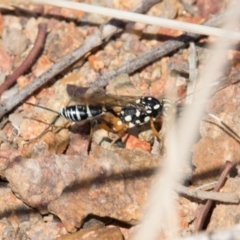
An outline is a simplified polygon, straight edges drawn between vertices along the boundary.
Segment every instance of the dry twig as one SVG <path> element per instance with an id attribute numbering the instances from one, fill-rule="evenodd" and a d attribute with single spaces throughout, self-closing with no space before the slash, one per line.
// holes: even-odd
<path id="1" fill-rule="evenodd" d="M 185 196 L 194 198 L 199 199 L 205 200 L 207 199 L 211 200 L 216 201 L 227 203 L 239 203 L 239 198 L 238 194 L 234 193 L 217 193 L 214 191 L 207 191 L 192 189 L 184 186 L 180 184 L 178 184 L 175 189 L 178 193 Z"/>
<path id="2" fill-rule="evenodd" d="M 27 70 L 31 67 L 36 58 L 41 50 L 43 46 L 45 40 L 47 27 L 47 24 L 43 23 L 42 23 L 38 25 L 38 34 L 35 41 L 34 45 L 26 59 L 22 62 L 22 63 L 11 75 L 7 77 L 5 81 L 0 87 L 0 95 L 12 85 L 17 79 L 20 76 Z"/>
<path id="3" fill-rule="evenodd" d="M 201 230 L 205 221 L 206 217 L 210 210 L 213 203 L 213 200 L 207 200 L 205 204 L 204 205 L 200 205 L 198 209 L 197 210 L 197 217 L 195 221 L 195 232 L 197 232 Z M 232 167 L 233 167 L 233 163 L 229 161 L 228 160 L 225 164 L 224 169 L 218 181 L 218 183 L 215 187 L 213 191 L 218 192 L 224 184 L 226 180 L 227 175 Z"/>

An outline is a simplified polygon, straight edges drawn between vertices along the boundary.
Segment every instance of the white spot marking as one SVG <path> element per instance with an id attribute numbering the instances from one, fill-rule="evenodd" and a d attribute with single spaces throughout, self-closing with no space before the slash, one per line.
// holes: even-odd
<path id="1" fill-rule="evenodd" d="M 159 109 L 160 108 L 160 104 L 156 104 L 153 108 L 155 109 Z"/>
<path id="2" fill-rule="evenodd" d="M 90 109 L 88 105 L 86 105 L 86 109 L 88 116 L 88 117 L 92 117 L 92 115 Z"/>
<path id="3" fill-rule="evenodd" d="M 73 117 L 75 113 L 75 112 L 72 108 L 70 111 L 70 115 L 71 117 L 69 118 L 74 120 L 74 117 Z"/>
<path id="4" fill-rule="evenodd" d="M 152 100 L 152 98 L 150 97 L 148 97 L 148 100 Z"/>
<path id="5" fill-rule="evenodd" d="M 130 122 L 129 124 L 129 128 L 135 127 L 135 124 L 134 124 Z"/>
<path id="6" fill-rule="evenodd" d="M 140 120 L 136 120 L 135 123 L 139 125 L 140 124 L 141 124 Z"/>
<path id="7" fill-rule="evenodd" d="M 144 118 L 145 123 L 148 122 L 149 122 L 150 118 L 151 117 L 147 116 Z"/>
<path id="8" fill-rule="evenodd" d="M 134 102 L 139 103 L 140 103 L 140 99 L 138 99 Z"/>
<path id="9" fill-rule="evenodd" d="M 151 114 L 153 112 L 150 110 L 145 111 L 149 114 Z"/>
<path id="10" fill-rule="evenodd" d="M 142 104 L 143 104 L 147 103 L 144 101 L 145 97 L 142 97 L 140 100 L 141 105 Z"/>
<path id="11" fill-rule="evenodd" d="M 77 119 L 79 122 L 81 119 L 80 111 L 78 109 L 77 104 L 75 108 Z"/>
<path id="12" fill-rule="evenodd" d="M 70 119 L 69 113 L 71 113 L 66 109 L 64 109 L 65 117 L 66 119 Z"/>
<path id="13" fill-rule="evenodd" d="M 118 126 L 122 125 L 122 121 L 119 120 L 117 123 L 117 125 L 120 125 Z"/>
<path id="14" fill-rule="evenodd" d="M 124 119 L 126 122 L 130 122 L 132 120 L 132 116 L 131 115 L 127 115 Z"/>
<path id="15" fill-rule="evenodd" d="M 136 114 L 135 114 L 138 118 L 140 116 L 140 112 L 137 108 L 136 110 Z"/>

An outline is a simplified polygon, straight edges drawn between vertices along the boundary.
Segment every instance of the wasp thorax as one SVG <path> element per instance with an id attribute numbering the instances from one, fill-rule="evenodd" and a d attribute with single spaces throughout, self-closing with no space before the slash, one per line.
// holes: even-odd
<path id="1" fill-rule="evenodd" d="M 134 127 L 136 125 L 142 125 L 149 122 L 151 118 L 154 119 L 159 117 L 162 116 L 163 107 L 163 103 L 158 100 L 158 99 L 151 97 L 143 97 L 138 99 L 134 102 L 137 103 L 133 106 L 131 106 L 123 107 L 121 112 L 120 113 L 119 117 L 121 118 L 123 122 L 128 123 L 130 127 Z"/>

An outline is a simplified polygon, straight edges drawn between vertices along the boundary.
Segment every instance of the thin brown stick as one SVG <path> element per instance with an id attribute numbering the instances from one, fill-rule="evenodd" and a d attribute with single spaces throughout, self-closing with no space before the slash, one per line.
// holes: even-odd
<path id="1" fill-rule="evenodd" d="M 0 95 L 12 85 L 17 79 L 20 76 L 27 70 L 30 68 L 37 57 L 41 50 L 43 46 L 46 36 L 47 24 L 43 23 L 40 23 L 38 26 L 38 34 L 35 41 L 34 45 L 29 54 L 19 67 L 9 76 L 7 77 L 5 81 L 0 87 Z"/>
<path id="2" fill-rule="evenodd" d="M 195 233 L 196 233 L 202 229 L 204 223 L 208 213 L 212 206 L 213 202 L 213 200 L 207 200 L 205 204 L 201 206 L 200 205 L 200 209 L 196 211 L 198 212 L 197 217 L 195 221 Z M 217 184 L 214 189 L 215 192 L 218 192 L 224 184 L 226 180 L 227 175 L 232 167 L 233 167 L 233 163 L 229 161 L 228 160 L 225 164 L 224 169 L 219 179 Z"/>

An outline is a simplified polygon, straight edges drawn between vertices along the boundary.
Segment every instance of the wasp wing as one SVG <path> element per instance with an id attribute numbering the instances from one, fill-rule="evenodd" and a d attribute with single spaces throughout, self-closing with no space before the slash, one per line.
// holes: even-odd
<path id="1" fill-rule="evenodd" d="M 71 96 L 73 100 L 81 104 L 96 106 L 105 106 L 106 108 L 121 107 L 131 105 L 135 105 L 135 101 L 140 98 L 138 97 L 140 96 L 119 96 L 110 94 L 106 94 L 106 93 L 103 88 L 90 88 L 78 87 L 74 85 L 67 85 L 67 93 Z"/>

